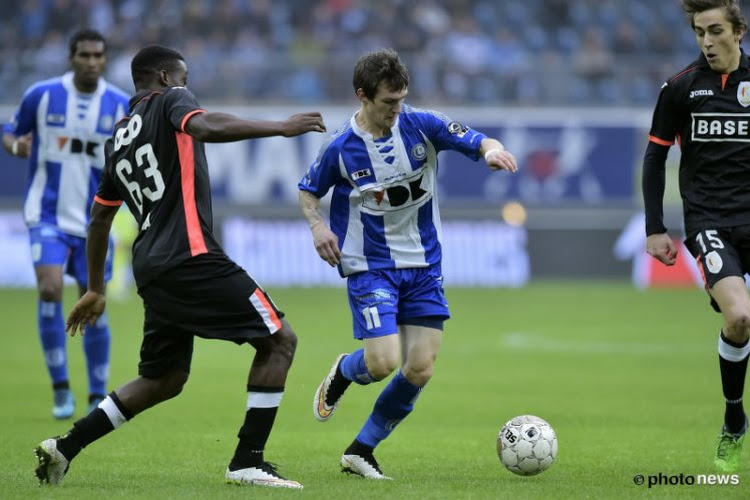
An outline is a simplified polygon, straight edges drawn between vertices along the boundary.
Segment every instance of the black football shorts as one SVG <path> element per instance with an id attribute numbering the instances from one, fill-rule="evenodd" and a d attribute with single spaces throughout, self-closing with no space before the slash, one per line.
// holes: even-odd
<path id="1" fill-rule="evenodd" d="M 685 241 L 685 245 L 696 259 L 708 291 L 720 280 L 729 276 L 743 277 L 750 269 L 750 225 L 699 231 L 688 236 Z M 716 311 L 721 312 L 713 298 L 710 302 Z"/>
<path id="2" fill-rule="evenodd" d="M 141 349 L 140 374 L 145 377 L 156 377 L 168 371 L 179 369 L 189 372 L 195 336 L 210 339 L 226 340 L 241 344 L 255 338 L 271 335 L 281 328 L 281 320 L 284 316 L 265 292 L 243 269 L 223 254 L 204 254 L 190 259 L 158 276 L 139 291 L 144 303 L 144 337 Z"/>

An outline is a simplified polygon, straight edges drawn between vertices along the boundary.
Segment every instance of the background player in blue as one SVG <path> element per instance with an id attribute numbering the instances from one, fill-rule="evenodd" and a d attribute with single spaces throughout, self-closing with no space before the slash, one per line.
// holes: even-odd
<path id="1" fill-rule="evenodd" d="M 115 214 L 124 200 L 140 229 L 133 246 L 133 274 L 144 305 L 144 335 L 140 351 L 139 376 L 109 394 L 89 415 L 77 421 L 64 437 L 44 440 L 35 450 L 40 463 L 36 472 L 41 483 L 58 484 L 66 473 L 70 462 L 87 446 L 149 408 L 178 395 L 189 378 L 195 336 L 252 345 L 255 352 L 247 379 L 247 405 L 237 447 L 224 476 L 227 482 L 299 489 L 300 483 L 280 477 L 273 465 L 264 460 L 264 449 L 282 399 L 285 381 L 296 349 L 297 336 L 265 291 L 241 268 L 228 258 L 214 236 L 208 168 L 203 142 L 227 142 L 267 136 L 294 136 L 313 131 L 326 131 L 320 113 L 299 113 L 282 122 L 247 121 L 230 114 L 206 112 L 187 88 L 187 66 L 179 52 L 153 44 L 140 50 L 132 60 L 131 69 L 137 94 L 130 101 L 129 115 L 116 125 L 114 135 L 105 144 L 106 163 L 92 211 L 87 240 L 88 289 L 69 314 L 67 325 L 73 335 L 78 328 L 94 324 L 105 310 L 104 269 L 107 241 Z"/>
<path id="2" fill-rule="evenodd" d="M 338 357 L 314 396 L 313 411 L 317 420 L 326 421 L 332 416 L 345 389 L 353 382 L 363 385 L 386 378 L 401 364 L 400 369 L 381 393 L 366 423 L 340 460 L 344 470 L 370 479 L 386 479 L 373 455 L 374 448 L 410 413 L 419 394 L 430 378 L 441 342 L 443 322 L 450 317 L 442 286 L 440 228 L 437 200 L 437 152 L 447 149 L 456 150 L 475 160 L 483 156 L 491 170 L 517 171 L 516 159 L 497 141 L 438 113 L 411 108 L 403 103 L 408 91 L 409 76 L 396 53 L 388 49 L 364 55 L 355 65 L 353 83 L 361 108 L 322 146 L 319 156 L 299 185 L 301 209 L 310 226 L 318 255 L 347 278 L 349 302 L 353 318 L 354 337 L 363 340 L 364 348 Z M 320 199 L 332 188 L 329 230 L 319 211 Z"/>
<path id="3" fill-rule="evenodd" d="M 34 264 L 39 296 L 38 311 L 38 327 L 45 360 L 54 390 L 53 416 L 58 419 L 69 418 L 74 414 L 74 398 L 70 389 L 67 362 L 65 327 L 62 312 L 63 272 L 74 277 L 82 295 L 87 287 L 85 247 L 86 226 L 104 162 L 103 147 L 112 132 L 114 124 L 123 117 L 127 109 L 128 95 L 101 78 L 106 62 L 106 45 L 103 36 L 93 30 L 81 30 L 70 39 L 69 59 L 72 71 L 59 77 L 37 83 L 28 89 L 11 122 L 4 126 L 3 145 L 13 155 L 31 159 L 23 210 L 25 221 L 29 228 L 32 259 Z M 110 333 L 106 316 L 102 316 L 90 330 L 83 343 L 88 370 L 89 412 L 105 397 L 109 368 Z M 111 251 L 107 263 L 107 280 L 111 274 Z"/>
<path id="4" fill-rule="evenodd" d="M 719 366 L 725 403 L 724 422 L 718 440 L 714 462 L 720 473 L 733 473 L 739 469 L 740 456 L 748 425 L 742 402 L 750 347 L 750 301 L 744 277 L 750 270 L 750 154 L 748 108 L 750 104 L 750 58 L 742 51 L 740 44 L 747 31 L 747 22 L 736 0 L 683 0 L 682 5 L 693 29 L 701 52 L 700 57 L 663 84 L 654 113 L 643 169 L 643 193 L 646 212 L 647 252 L 666 265 L 674 265 L 678 252 L 663 222 L 663 199 L 665 188 L 665 164 L 669 148 L 678 139 L 681 150 L 679 176 L 687 247 L 699 263 L 714 309 L 723 315 L 723 323 L 718 340 Z"/>

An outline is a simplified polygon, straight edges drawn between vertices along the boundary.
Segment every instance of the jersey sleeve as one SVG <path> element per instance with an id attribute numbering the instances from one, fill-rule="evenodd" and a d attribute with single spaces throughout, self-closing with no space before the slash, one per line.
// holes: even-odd
<path id="1" fill-rule="evenodd" d="M 649 134 L 650 141 L 663 146 L 671 146 L 674 142 L 678 132 L 678 125 L 680 117 L 680 111 L 675 94 L 676 92 L 675 88 L 667 83 L 663 84 L 654 112 L 652 120 L 652 125 Z"/>
<path id="2" fill-rule="evenodd" d="M 36 128 L 36 112 L 43 92 L 41 88 L 37 87 L 32 87 L 26 91 L 18 108 L 9 122 L 4 125 L 3 132 L 12 134 L 18 136 L 24 135 L 30 132 Z"/>
<path id="3" fill-rule="evenodd" d="M 319 152 L 318 156 L 298 185 L 298 189 L 307 191 L 319 198 L 325 196 L 329 189 L 337 183 L 341 178 L 338 157 L 339 159 L 338 148 L 334 147 L 332 141 L 330 140 L 325 142 Z"/>
<path id="4" fill-rule="evenodd" d="M 165 111 L 170 122 L 175 129 L 184 132 L 187 121 L 193 116 L 197 114 L 206 112 L 206 109 L 201 108 L 195 96 L 185 87 L 173 87 L 165 94 Z"/>
<path id="5" fill-rule="evenodd" d="M 105 142 L 105 163 L 99 183 L 98 189 L 93 201 L 108 206 L 120 206 L 123 202 L 121 197 L 117 190 L 115 180 L 111 177 L 114 171 L 114 167 L 110 160 L 112 152 L 113 143 L 111 138 Z"/>
<path id="6" fill-rule="evenodd" d="M 429 138 L 435 146 L 437 151 L 446 150 L 453 150 L 461 153 L 475 161 L 479 159 L 479 153 L 481 141 L 487 136 L 463 124 L 452 120 L 444 114 L 434 111 L 423 111 L 419 113 L 419 118 L 428 133 Z"/>

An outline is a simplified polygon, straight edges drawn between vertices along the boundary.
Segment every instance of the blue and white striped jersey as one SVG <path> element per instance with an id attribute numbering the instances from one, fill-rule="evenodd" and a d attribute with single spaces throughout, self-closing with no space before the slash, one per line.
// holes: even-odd
<path id="1" fill-rule="evenodd" d="M 97 190 L 104 162 L 104 143 L 111 136 L 114 124 L 124 116 L 128 108 L 128 94 L 100 78 L 96 92 L 84 95 L 74 87 L 72 71 L 61 76 L 37 83 L 27 90 L 18 109 L 10 122 L 4 126 L 4 131 L 19 136 L 32 132 L 33 144 L 30 159 L 30 169 L 25 191 L 24 218 L 28 227 L 41 224 L 53 226 L 66 233 L 85 237 L 91 205 Z"/>
<path id="2" fill-rule="evenodd" d="M 317 158 L 299 184 L 299 188 L 321 198 L 333 187 L 330 209 L 330 227 L 338 239 L 342 254 L 339 269 L 342 276 L 373 269 L 396 269 L 426 267 L 441 262 L 441 229 L 437 198 L 437 154 L 442 150 L 456 150 L 473 159 L 478 159 L 480 144 L 485 135 L 460 124 L 437 112 L 422 110 L 404 105 L 388 136 L 376 140 L 357 125 L 354 116 L 324 143 Z"/>

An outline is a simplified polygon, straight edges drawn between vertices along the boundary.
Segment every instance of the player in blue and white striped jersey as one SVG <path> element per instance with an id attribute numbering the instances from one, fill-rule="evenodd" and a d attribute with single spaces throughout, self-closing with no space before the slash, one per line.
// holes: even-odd
<path id="1" fill-rule="evenodd" d="M 420 110 L 403 104 L 408 91 L 408 72 L 394 51 L 383 50 L 364 55 L 355 66 L 353 84 L 361 106 L 351 119 L 327 141 L 300 184 L 300 206 L 310 226 L 319 256 L 346 277 L 355 338 L 363 340 L 364 348 L 347 355 L 340 355 L 315 394 L 313 412 L 318 421 L 329 420 L 345 390 L 353 382 L 363 385 L 383 379 L 402 366 L 379 397 L 367 422 L 340 460 L 345 470 L 367 478 L 386 479 L 373 456 L 374 449 L 412 409 L 414 402 L 429 379 L 441 343 L 443 322 L 450 317 L 442 286 L 440 226 L 437 198 L 437 154 L 443 150 L 455 150 L 475 160 L 483 156 L 491 170 L 517 171 L 516 159 L 498 141 L 433 111 Z M 320 199 L 332 189 L 329 229 L 319 211 Z"/>
<path id="2" fill-rule="evenodd" d="M 87 286 L 85 241 L 90 211 L 104 164 L 104 143 L 111 136 L 114 125 L 124 116 L 128 105 L 128 95 L 101 78 L 106 62 L 106 43 L 102 35 L 92 30 L 81 30 L 71 37 L 69 59 L 73 70 L 59 77 L 36 83 L 27 90 L 12 120 L 3 128 L 3 144 L 6 150 L 15 156 L 29 158 L 30 162 L 23 212 L 30 236 L 31 251 L 39 291 L 38 320 L 39 332 L 45 360 L 54 390 L 53 417 L 68 418 L 74 414 L 74 400 L 70 390 L 67 363 L 65 326 L 62 313 L 63 272 L 75 277 L 82 295 Z M 87 362 L 90 410 L 105 396 L 109 369 L 110 332 L 105 316 L 84 337 L 84 350 Z M 111 241 L 108 271 L 111 275 Z"/>

